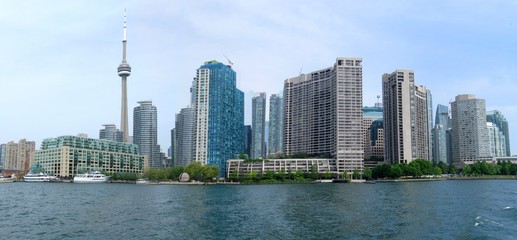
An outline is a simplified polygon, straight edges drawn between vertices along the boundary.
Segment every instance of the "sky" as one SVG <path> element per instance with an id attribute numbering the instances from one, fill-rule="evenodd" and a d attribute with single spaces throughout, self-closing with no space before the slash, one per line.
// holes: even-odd
<path id="1" fill-rule="evenodd" d="M 237 74 L 237 87 L 246 94 L 245 124 L 251 123 L 251 98 L 255 92 L 281 93 L 285 79 L 332 66 L 337 57 L 359 57 L 363 59 L 363 104 L 372 107 L 381 93 L 382 74 L 401 69 L 415 70 L 415 81 L 431 90 L 433 97 L 433 114 L 437 104 L 449 105 L 458 94 L 471 94 L 486 100 L 486 110 L 498 110 L 504 114 L 509 123 L 512 154 L 517 154 L 517 56 L 517 1 L 406 0 L 353 1 L 345 0 L 256 0 L 212 0 L 180 1 L 176 0 L 120 1 L 116 0 L 62 1 L 2 0 L 0 4 L 0 103 L 0 144 L 25 138 L 36 142 L 38 147 L 45 138 L 84 133 L 96 139 L 103 124 L 113 123 L 120 127 L 121 81 L 116 70 L 122 59 L 122 44 L 124 9 L 127 9 L 127 59 L 133 70 L 128 80 L 129 129 L 132 133 L 132 112 L 138 101 L 151 100 L 158 110 L 158 141 L 165 153 L 170 145 L 170 131 L 174 126 L 175 114 L 189 104 L 191 83 L 196 71 L 205 61 L 216 60 L 225 63 L 230 59 Z"/>

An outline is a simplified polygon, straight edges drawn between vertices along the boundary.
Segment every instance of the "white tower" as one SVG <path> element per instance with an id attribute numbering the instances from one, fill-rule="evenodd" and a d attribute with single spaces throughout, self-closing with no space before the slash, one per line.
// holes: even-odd
<path id="1" fill-rule="evenodd" d="M 124 16 L 123 39 L 123 58 L 121 63 L 118 68 L 118 74 L 122 80 L 122 84 L 121 107 L 121 120 L 120 129 L 123 133 L 123 142 L 129 142 L 128 125 L 128 118 L 127 95 L 127 78 L 131 73 L 131 66 L 127 63 L 126 58 L 126 12 Z"/>

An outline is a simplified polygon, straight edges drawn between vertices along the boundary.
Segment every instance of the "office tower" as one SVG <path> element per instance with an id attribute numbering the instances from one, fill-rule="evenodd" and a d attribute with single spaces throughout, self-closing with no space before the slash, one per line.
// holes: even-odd
<path id="1" fill-rule="evenodd" d="M 266 93 L 257 93 L 252 99 L 252 136 L 251 155 L 251 159 L 263 159 L 266 157 L 265 146 L 265 126 L 266 120 L 265 122 L 266 110 Z"/>
<path id="2" fill-rule="evenodd" d="M 273 154 L 278 154 L 283 152 L 282 148 L 283 140 L 282 141 L 283 133 L 283 98 L 278 94 L 273 94 L 270 96 L 269 117 L 268 142 L 268 155 Z"/>
<path id="3" fill-rule="evenodd" d="M 4 168 L 10 168 L 26 172 L 30 171 L 30 164 L 32 161 L 33 154 L 35 150 L 35 141 L 27 141 L 26 139 L 22 139 L 17 143 L 12 141 L 5 144 L 5 151 Z"/>
<path id="4" fill-rule="evenodd" d="M 448 110 L 448 106 L 438 104 L 437 107 L 435 119 L 435 125 L 433 129 L 433 162 L 436 163 L 443 162 L 449 164 L 447 149 L 447 131 L 450 127 L 450 119 Z"/>
<path id="5" fill-rule="evenodd" d="M 44 140 L 41 145 L 41 149 L 35 152 L 34 163 L 40 166 L 50 175 L 72 178 L 79 172 L 84 171 L 97 170 L 109 173 L 136 173 L 141 174 L 148 167 L 147 156 L 139 153 L 137 145 L 107 140 L 103 140 L 72 136 L 61 136 L 56 138 L 48 138 Z"/>
<path id="6" fill-rule="evenodd" d="M 148 156 L 149 166 L 155 168 L 162 167 L 162 159 L 160 159 L 160 147 L 157 142 L 157 111 L 156 107 L 152 105 L 152 101 L 140 101 L 137 103 L 141 105 L 134 108 L 133 117 L 134 126 L 133 127 L 133 138 L 134 144 L 138 145 L 140 153 L 141 154 Z"/>
<path id="7" fill-rule="evenodd" d="M 487 122 L 487 130 L 488 132 L 490 157 L 505 157 L 506 155 L 506 143 L 505 137 L 502 131 L 501 132 L 497 125 L 491 122 Z"/>
<path id="8" fill-rule="evenodd" d="M 378 126 L 379 123 L 383 124 L 383 109 L 381 104 L 376 104 L 376 107 L 365 107 L 362 109 L 363 113 L 362 128 L 363 126 L 363 143 L 365 150 L 364 160 L 369 160 L 371 157 L 377 161 L 383 159 L 383 153 L 379 153 L 379 149 L 384 150 L 383 143 L 379 142 L 379 138 L 383 140 L 383 128 Z M 372 166 L 373 162 L 368 165 Z M 376 122 L 376 124 L 372 123 Z"/>
<path id="9" fill-rule="evenodd" d="M 123 132 L 117 129 L 115 124 L 106 124 L 102 125 L 106 128 L 100 130 L 99 133 L 99 139 L 110 140 L 112 141 L 123 142 Z"/>
<path id="10" fill-rule="evenodd" d="M 364 165 L 373 168 L 384 163 L 384 119 L 378 119 L 373 121 L 367 131 L 367 143 L 368 143 L 365 147 L 365 158 Z"/>
<path id="11" fill-rule="evenodd" d="M 363 157 L 364 153 L 362 123 L 362 58 L 337 58 L 333 66 L 285 80 L 284 85 L 284 150 L 286 154 L 291 155 L 297 153 L 306 153 L 313 156 L 319 156 L 332 157 L 336 159 L 336 171 L 351 173 L 356 169 L 362 171 L 363 167 Z"/>
<path id="12" fill-rule="evenodd" d="M 208 61 L 197 70 L 192 92 L 195 96 L 196 120 L 196 134 L 195 157 L 196 161 L 206 164 L 219 167 L 219 177 L 225 176 L 227 160 L 234 158 L 243 151 L 243 141 L 244 135 L 243 131 L 244 121 L 244 96 L 243 92 L 236 88 L 236 73 L 231 67 L 215 61 Z"/>
<path id="13" fill-rule="evenodd" d="M 122 82 L 121 107 L 121 122 L 120 126 L 123 134 L 123 142 L 129 143 L 128 116 L 127 93 L 127 78 L 131 73 L 131 68 L 126 59 L 126 15 L 124 15 L 123 39 L 122 44 L 123 42 L 123 55 L 122 62 L 118 68 L 118 74 L 121 78 Z"/>
<path id="14" fill-rule="evenodd" d="M 510 137 L 509 132 L 508 123 L 506 119 L 502 113 L 496 110 L 492 111 L 488 111 L 487 113 L 487 117 L 486 118 L 487 122 L 491 122 L 495 124 L 499 129 L 499 131 L 501 131 L 505 138 L 505 147 L 506 151 L 505 156 L 509 157 L 511 156 L 510 143 Z"/>
<path id="15" fill-rule="evenodd" d="M 476 98 L 475 95 L 465 94 L 456 96 L 455 101 L 451 102 L 452 128 L 452 147 L 453 145 L 452 155 L 454 164 L 461 165 L 466 162 L 480 160 L 489 156 L 489 152 L 488 136 L 486 124 L 486 113 L 485 100 Z"/>
<path id="16" fill-rule="evenodd" d="M 415 84 L 414 75 L 414 71 L 410 70 L 397 70 L 390 74 L 387 73 L 382 76 L 383 92 L 384 120 L 384 141 L 385 153 L 384 155 L 386 163 L 409 163 L 415 159 L 430 159 L 429 117 L 429 103 L 430 91 L 423 86 Z"/>
<path id="17" fill-rule="evenodd" d="M 249 157 L 251 154 L 252 135 L 252 132 L 251 125 L 244 125 L 244 148 L 243 152 Z"/>
<path id="18" fill-rule="evenodd" d="M 174 159 L 175 152 L 177 148 L 176 139 L 176 134 L 175 129 L 174 127 L 171 131 L 171 145 L 168 152 L 170 154 L 167 156 L 171 157 L 171 161 L 172 161 L 174 167 Z"/>
<path id="19" fill-rule="evenodd" d="M 6 144 L 0 144 L 0 167 L 4 167 L 6 150 Z"/>
<path id="20" fill-rule="evenodd" d="M 176 114 L 175 133 L 175 147 L 174 166 L 186 166 L 191 163 L 195 160 L 194 149 L 195 145 L 196 123 L 196 109 L 188 107 L 181 109 L 180 113 Z"/>

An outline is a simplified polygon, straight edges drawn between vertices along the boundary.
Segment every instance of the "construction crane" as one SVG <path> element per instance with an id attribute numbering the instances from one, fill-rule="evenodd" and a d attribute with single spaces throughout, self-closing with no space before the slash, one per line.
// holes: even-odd
<path id="1" fill-rule="evenodd" d="M 228 62 L 228 64 L 231 68 L 233 66 L 233 62 L 231 62 L 229 58 L 225 55 L 223 55 L 226 59 Z"/>

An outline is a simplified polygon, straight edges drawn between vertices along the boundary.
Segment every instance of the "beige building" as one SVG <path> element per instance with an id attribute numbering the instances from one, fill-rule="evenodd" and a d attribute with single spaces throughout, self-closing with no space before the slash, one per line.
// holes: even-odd
<path id="1" fill-rule="evenodd" d="M 81 172 L 93 170 L 97 170 L 109 173 L 141 173 L 148 168 L 148 160 L 147 156 L 139 154 L 137 145 L 106 140 L 95 139 L 73 136 L 61 136 L 61 137 L 45 139 L 42 144 L 41 149 L 35 152 L 35 158 L 33 164 L 37 164 L 41 167 L 50 175 L 61 177 L 67 177 L 71 178 Z"/>
<path id="2" fill-rule="evenodd" d="M 430 147 L 431 145 L 429 116 L 431 107 L 431 95 L 429 90 L 423 86 L 415 84 L 414 71 L 410 70 L 397 70 L 391 74 L 385 73 L 382 78 L 383 92 L 385 154 L 384 152 L 385 163 L 409 163 L 416 158 L 431 160 Z"/>
<path id="3" fill-rule="evenodd" d="M 356 169 L 362 171 L 363 165 L 364 150 L 362 120 L 362 58 L 337 58 L 333 66 L 306 74 L 301 75 L 285 80 L 284 85 L 284 149 L 286 154 L 306 153 L 312 156 L 335 158 L 336 168 L 337 173 L 346 172 L 350 174 Z"/>
<path id="4" fill-rule="evenodd" d="M 30 163 L 32 161 L 35 148 L 35 141 L 27 141 L 26 139 L 22 139 L 17 143 L 12 141 L 6 144 L 6 147 L 4 167 L 14 169 L 25 172 L 28 172 Z"/>

